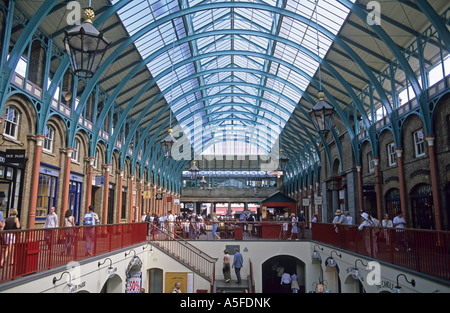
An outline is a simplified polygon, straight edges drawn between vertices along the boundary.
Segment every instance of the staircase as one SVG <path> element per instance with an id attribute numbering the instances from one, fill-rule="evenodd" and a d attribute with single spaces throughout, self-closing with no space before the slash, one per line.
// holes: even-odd
<path id="1" fill-rule="evenodd" d="M 244 293 L 246 292 L 251 293 L 251 288 L 250 279 L 242 279 L 241 283 L 239 284 L 236 283 L 236 280 L 232 280 L 228 283 L 225 282 L 225 280 L 217 279 L 214 284 L 214 293 Z"/>
<path id="2" fill-rule="evenodd" d="M 164 252 L 209 281 L 211 284 L 211 290 L 213 290 L 214 280 L 215 282 L 215 263 L 219 260 L 208 255 L 182 238 L 166 229 L 162 229 L 155 227 L 155 232 L 151 236 L 151 242 L 158 247 Z"/>

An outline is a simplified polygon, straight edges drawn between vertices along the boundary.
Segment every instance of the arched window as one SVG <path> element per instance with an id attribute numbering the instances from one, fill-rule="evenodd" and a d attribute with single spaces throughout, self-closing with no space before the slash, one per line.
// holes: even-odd
<path id="1" fill-rule="evenodd" d="M 78 162 L 79 158 L 79 154 L 80 142 L 78 139 L 75 139 L 75 141 L 73 149 L 74 149 L 72 155 L 71 159 L 74 161 Z"/>
<path id="2" fill-rule="evenodd" d="M 5 118 L 5 123 L 4 130 L 3 134 L 12 138 L 17 139 L 17 132 L 19 125 L 19 119 L 20 115 L 18 111 L 13 107 L 12 106 L 8 106 L 6 107 Z"/>
<path id="3" fill-rule="evenodd" d="M 53 152 L 53 146 L 55 130 L 53 126 L 47 125 L 46 124 L 44 131 L 45 138 L 43 146 L 43 149 L 48 152 Z"/>
<path id="4" fill-rule="evenodd" d="M 99 158 L 100 152 L 98 148 L 96 148 L 95 158 L 94 163 L 94 168 L 99 169 L 100 161 L 99 163 Z"/>

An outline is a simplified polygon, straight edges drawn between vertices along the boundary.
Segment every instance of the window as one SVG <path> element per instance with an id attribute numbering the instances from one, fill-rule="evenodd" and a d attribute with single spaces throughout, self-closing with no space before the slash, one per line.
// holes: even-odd
<path id="1" fill-rule="evenodd" d="M 48 211 L 51 206 L 55 206 L 56 204 L 57 185 L 58 181 L 57 177 L 46 175 L 41 173 L 39 176 L 38 193 L 37 197 L 36 214 L 36 218 L 43 218 L 47 215 Z"/>
<path id="2" fill-rule="evenodd" d="M 74 161 L 78 162 L 79 156 L 79 151 L 80 143 L 78 139 L 75 139 L 74 148 L 71 159 Z"/>
<path id="3" fill-rule="evenodd" d="M 17 139 L 17 131 L 19 124 L 19 118 L 20 114 L 14 107 L 8 106 L 6 108 L 5 114 L 5 118 L 4 135 Z"/>
<path id="4" fill-rule="evenodd" d="M 414 132 L 414 139 L 415 155 L 416 157 L 420 157 L 425 155 L 424 136 L 423 131 L 421 130 L 417 130 L 419 131 Z"/>
<path id="5" fill-rule="evenodd" d="M 396 165 L 396 159 L 395 144 L 393 143 L 391 143 L 387 145 L 387 151 L 388 161 L 388 165 L 391 166 Z"/>
<path id="6" fill-rule="evenodd" d="M 99 157 L 100 153 L 98 147 L 96 150 L 94 164 L 93 163 L 94 168 L 99 169 Z"/>
<path id="7" fill-rule="evenodd" d="M 47 125 L 44 130 L 45 139 L 44 141 L 43 148 L 45 151 L 52 152 L 53 150 L 54 134 L 55 132 L 53 127 Z"/>
<path id="8" fill-rule="evenodd" d="M 371 152 L 367 154 L 368 164 L 368 169 L 369 173 L 373 173 L 374 171 L 374 164 L 372 154 Z"/>

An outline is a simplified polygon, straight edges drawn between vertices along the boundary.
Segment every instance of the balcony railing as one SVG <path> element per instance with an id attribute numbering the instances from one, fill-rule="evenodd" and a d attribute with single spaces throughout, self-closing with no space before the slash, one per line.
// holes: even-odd
<path id="1" fill-rule="evenodd" d="M 63 228 L 5 231 L 0 232 L 1 241 L 0 246 L 1 255 L 0 282 L 10 280 L 22 276 L 58 266 L 66 264 L 71 261 L 78 261 L 85 258 L 98 255 L 118 249 L 143 242 L 147 241 L 147 223 L 137 223 L 133 224 L 126 224 L 86 226 Z"/>
<path id="2" fill-rule="evenodd" d="M 322 223 L 312 223 L 312 240 L 317 241 L 360 254 L 401 266 L 427 274 L 432 275 L 446 279 L 450 279 L 450 232 L 412 229 L 405 229 L 374 227 L 365 227 L 361 230 L 358 230 L 358 226 L 342 225 L 337 225 Z"/>
<path id="3" fill-rule="evenodd" d="M 149 230 L 151 242 L 173 257 L 179 260 L 189 267 L 201 274 L 210 281 L 212 289 L 215 278 L 215 265 L 218 259 L 210 256 L 173 232 L 173 228 L 167 225 L 169 227 L 159 228 L 153 225 Z"/>

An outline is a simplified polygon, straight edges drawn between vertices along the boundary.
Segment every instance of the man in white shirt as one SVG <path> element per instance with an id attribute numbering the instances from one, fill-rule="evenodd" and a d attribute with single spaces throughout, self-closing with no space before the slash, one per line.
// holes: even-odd
<path id="1" fill-rule="evenodd" d="M 55 207 L 51 207 L 45 221 L 44 228 L 48 229 L 49 228 L 57 228 L 58 226 L 58 218 L 56 213 L 55 212 Z M 53 241 L 54 234 L 53 230 L 49 230 L 45 232 L 45 237 L 46 241 L 49 246 L 49 249 Z"/>
<path id="2" fill-rule="evenodd" d="M 172 211 L 167 212 L 169 213 L 168 220 L 169 230 L 169 234 L 172 236 L 174 232 L 174 226 L 175 218 L 173 214 L 172 215 Z"/>
<path id="3" fill-rule="evenodd" d="M 405 228 L 406 228 L 406 222 L 403 216 L 403 212 L 399 211 L 397 215 L 394 217 L 393 222 L 393 226 L 397 229 L 398 229 L 395 233 L 396 240 L 395 241 L 396 246 L 394 250 L 399 251 L 400 246 L 402 240 L 408 252 L 410 250 L 406 234 L 407 233 L 403 230 L 399 230 Z"/>

